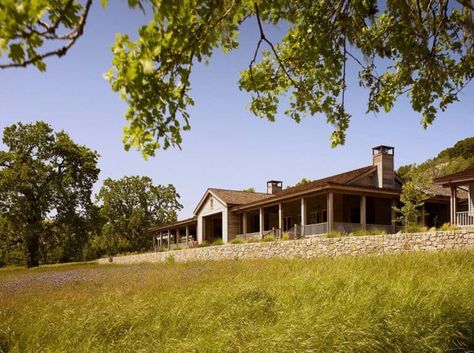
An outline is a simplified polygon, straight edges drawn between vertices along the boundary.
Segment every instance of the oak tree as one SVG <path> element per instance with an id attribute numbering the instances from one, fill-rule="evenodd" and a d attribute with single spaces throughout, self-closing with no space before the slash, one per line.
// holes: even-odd
<path id="1" fill-rule="evenodd" d="M 239 88 L 250 93 L 250 110 L 257 116 L 274 121 L 281 107 L 281 98 L 288 97 L 289 105 L 283 113 L 298 123 L 303 117 L 320 114 L 335 128 L 330 138 L 333 147 L 344 143 L 351 116 L 346 107 L 346 73 L 350 66 L 358 71 L 358 84 L 368 90 L 367 112 L 391 111 L 399 96 L 407 96 L 414 111 L 421 113 L 421 124 L 426 128 L 433 122 L 437 114 L 459 99 L 459 93 L 471 80 L 474 74 L 474 27 L 472 19 L 473 6 L 471 0 L 192 0 L 181 1 L 160 0 L 127 0 L 130 7 L 138 7 L 151 12 L 151 21 L 138 29 L 138 39 L 133 40 L 127 35 L 118 35 L 113 48 L 113 66 L 105 75 L 112 87 L 128 105 L 124 141 L 126 148 L 139 148 L 145 156 L 153 155 L 157 149 L 181 145 L 183 131 L 190 129 L 189 107 L 193 104 L 190 77 L 195 63 L 207 62 L 218 47 L 229 53 L 239 46 L 239 28 L 252 20 L 257 27 L 254 52 L 249 54 L 249 66 L 240 73 Z M 41 70 L 45 69 L 44 59 L 51 55 L 63 56 L 82 33 L 93 0 L 3 0 L 0 9 L 0 53 L 7 56 L 0 68 L 35 65 Z M 283 24 L 287 30 L 279 42 L 272 42 L 267 34 L 268 27 Z M 65 43 L 52 49 L 50 42 Z M 105 7 L 108 0 L 100 0 Z"/>
<path id="2" fill-rule="evenodd" d="M 64 131 L 54 132 L 50 126 L 42 121 L 30 124 L 17 123 L 4 129 L 3 140 L 6 150 L 0 150 L 0 214 L 14 229 L 14 233 L 19 236 L 23 244 L 26 260 L 28 267 L 38 266 L 40 254 L 40 241 L 55 227 L 72 227 L 76 230 L 91 204 L 91 198 L 92 188 L 98 177 L 99 171 L 97 167 L 98 154 L 86 147 L 76 144 Z"/>
<path id="3" fill-rule="evenodd" d="M 150 177 L 129 176 L 116 180 L 106 179 L 98 194 L 97 198 L 101 205 L 101 214 L 105 217 L 106 221 L 102 234 L 109 238 L 108 244 L 113 248 L 108 251 L 113 253 L 119 251 L 142 251 L 147 249 L 150 244 L 149 228 L 153 225 L 161 225 L 174 222 L 177 218 L 177 212 L 183 207 L 179 202 L 179 195 L 173 185 L 154 185 Z"/>

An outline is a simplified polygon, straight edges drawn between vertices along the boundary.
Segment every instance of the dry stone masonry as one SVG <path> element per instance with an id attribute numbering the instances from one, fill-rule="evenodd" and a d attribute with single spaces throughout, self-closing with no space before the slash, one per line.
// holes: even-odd
<path id="1" fill-rule="evenodd" d="M 237 244 L 232 244 L 174 251 L 159 252 L 113 257 L 113 263 L 122 264 L 149 262 L 164 262 L 172 260 L 178 262 L 231 260 L 235 259 L 302 258 L 348 256 L 364 254 L 393 254 L 401 252 L 429 251 L 462 250 L 474 249 L 474 230 L 464 230 L 460 231 L 442 231 L 408 234 L 402 233 L 387 235 L 357 236 L 351 236 L 335 238 L 315 237 L 298 240 Z M 109 259 L 99 259 L 100 264 L 110 263 Z"/>

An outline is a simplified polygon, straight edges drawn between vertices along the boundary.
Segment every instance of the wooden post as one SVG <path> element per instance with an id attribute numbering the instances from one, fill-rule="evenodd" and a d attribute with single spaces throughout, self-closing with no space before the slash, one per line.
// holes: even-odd
<path id="1" fill-rule="evenodd" d="M 157 249 L 156 242 L 156 235 L 157 234 L 153 233 L 153 251 L 156 252 L 156 247 Z"/>
<path id="2" fill-rule="evenodd" d="M 168 238 L 167 239 L 168 251 L 171 247 L 170 236 L 170 230 L 168 230 L 167 233 Z"/>
<path id="3" fill-rule="evenodd" d="M 360 198 L 360 223 L 363 230 L 366 230 L 367 228 L 366 223 L 367 225 L 366 216 L 366 197 L 365 195 L 361 195 Z"/>
<path id="4" fill-rule="evenodd" d="M 333 230 L 334 224 L 334 215 L 333 211 L 334 207 L 334 199 L 333 192 L 329 192 L 327 195 L 327 214 L 328 228 L 328 232 L 330 232 Z"/>
<path id="5" fill-rule="evenodd" d="M 283 228 L 283 220 L 282 205 L 280 202 L 278 205 L 278 221 L 279 228 L 282 232 Z"/>
<path id="6" fill-rule="evenodd" d="M 190 226 L 186 225 L 185 230 L 185 241 L 187 245 L 189 242 L 189 227 Z"/>
<path id="7" fill-rule="evenodd" d="M 163 234 L 160 230 L 160 248 L 163 247 Z"/>
<path id="8" fill-rule="evenodd" d="M 263 238 L 264 226 L 264 215 L 263 208 L 260 208 L 259 211 L 259 227 L 260 237 Z"/>
<path id="9" fill-rule="evenodd" d="M 180 231 L 178 227 L 176 230 L 175 244 L 179 244 L 180 242 Z"/>
<path id="10" fill-rule="evenodd" d="M 456 186 L 451 185 L 451 189 L 450 206 L 450 221 L 451 225 L 456 225 Z"/>
<path id="11" fill-rule="evenodd" d="M 301 237 L 304 237 L 306 221 L 306 203 L 304 198 L 302 198 L 301 201 Z"/>
<path id="12" fill-rule="evenodd" d="M 247 235 L 247 214 L 245 211 L 242 216 L 242 226 L 243 238 L 246 239 Z"/>

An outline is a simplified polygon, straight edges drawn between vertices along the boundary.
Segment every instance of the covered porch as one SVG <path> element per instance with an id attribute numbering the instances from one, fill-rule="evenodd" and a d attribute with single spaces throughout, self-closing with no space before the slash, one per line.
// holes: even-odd
<path id="1" fill-rule="evenodd" d="M 197 218 L 190 218 L 172 224 L 151 228 L 150 230 L 152 234 L 152 250 L 156 251 L 162 248 L 172 249 L 176 247 L 192 247 L 196 246 L 197 234 Z"/>
<path id="2" fill-rule="evenodd" d="M 462 227 L 474 227 L 474 166 L 471 167 L 461 172 L 451 174 L 441 178 L 436 179 L 435 182 L 450 190 L 450 223 L 455 226 Z M 466 201 L 466 197 L 461 198 L 460 194 L 467 195 L 467 203 Z"/>
<path id="3" fill-rule="evenodd" d="M 396 215 L 393 209 L 398 199 L 398 194 L 376 195 L 369 192 L 364 192 L 336 190 L 328 190 L 321 192 L 305 195 L 276 203 L 270 203 L 257 208 L 241 210 L 241 223 L 240 234 L 236 235 L 237 238 L 246 240 L 253 239 L 261 239 L 267 236 L 272 236 L 278 239 L 285 235 L 290 239 L 322 235 L 332 231 L 338 231 L 344 233 L 350 233 L 360 230 L 378 230 L 389 233 L 397 232 L 401 228 L 396 225 Z"/>

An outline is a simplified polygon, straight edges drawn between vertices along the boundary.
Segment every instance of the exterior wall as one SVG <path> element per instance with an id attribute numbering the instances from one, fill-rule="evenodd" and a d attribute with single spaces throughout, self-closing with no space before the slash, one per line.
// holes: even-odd
<path id="1" fill-rule="evenodd" d="M 228 229 L 227 240 L 230 241 L 236 237 L 236 235 L 238 235 L 242 233 L 242 218 L 240 214 L 236 214 L 231 212 L 228 212 Z"/>
<path id="2" fill-rule="evenodd" d="M 226 206 L 213 196 L 209 195 L 199 211 L 197 215 L 197 239 L 198 243 L 202 243 L 204 239 L 204 224 L 205 220 L 204 217 L 214 214 L 222 212 L 222 221 L 223 219 L 222 229 L 223 241 L 227 243 L 228 225 L 228 210 Z"/>
<path id="3" fill-rule="evenodd" d="M 178 262 L 223 260 L 282 258 L 311 258 L 323 256 L 331 257 L 340 256 L 349 256 L 367 254 L 379 255 L 386 254 L 393 254 L 403 252 L 428 251 L 461 250 L 474 250 L 474 231 L 466 231 L 432 232 L 424 233 L 383 235 L 352 237 L 328 238 L 315 237 L 306 239 L 285 241 L 253 243 L 217 246 L 175 251 L 141 254 L 117 257 L 113 258 L 113 263 L 122 264 L 149 262 L 165 262 L 171 259 Z M 108 258 L 98 260 L 102 264 L 110 263 Z"/>

